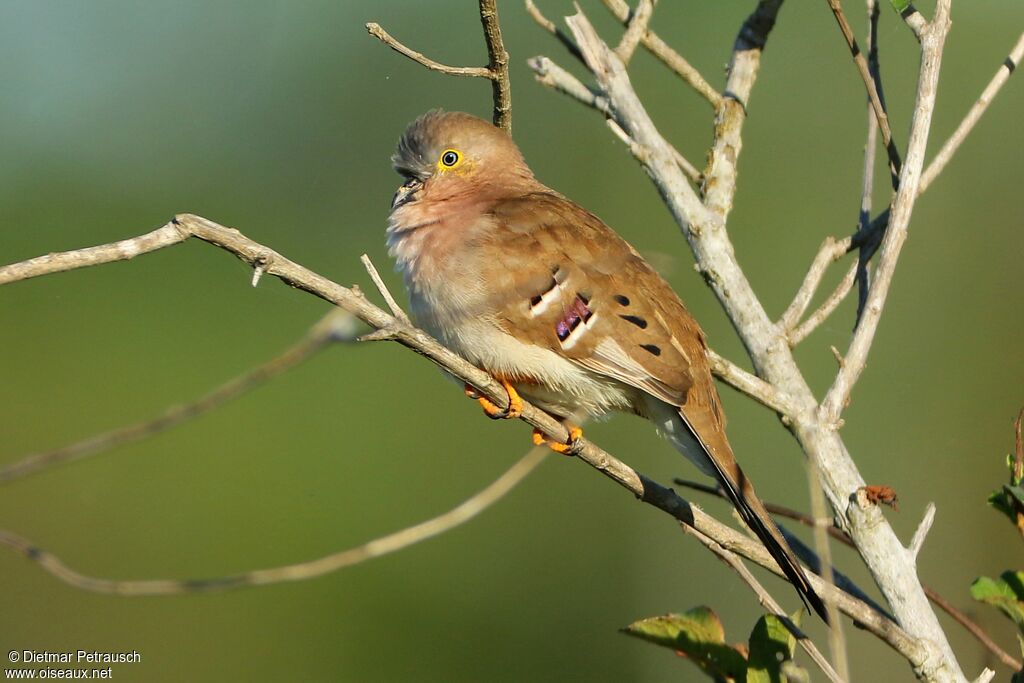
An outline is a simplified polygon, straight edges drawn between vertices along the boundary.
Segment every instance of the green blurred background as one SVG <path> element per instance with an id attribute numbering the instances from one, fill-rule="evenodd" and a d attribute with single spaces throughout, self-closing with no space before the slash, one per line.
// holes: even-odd
<path id="1" fill-rule="evenodd" d="M 490 115 L 490 86 L 424 71 L 365 35 L 370 20 L 437 60 L 464 65 L 484 61 L 475 3 L 402 1 L 71 2 L 7 0 L 0 4 L 0 263 L 141 234 L 188 210 L 231 226 L 340 283 L 368 283 L 357 257 L 366 251 L 399 291 L 382 242 L 388 203 L 398 181 L 387 161 L 399 134 L 415 115 L 436 106 Z M 83 593 L 58 582 L 29 562 L 0 548 L 0 644 L 6 650 L 137 649 L 143 663 L 114 666 L 118 680 L 694 680 L 694 666 L 616 631 L 637 618 L 709 603 L 723 616 L 729 641 L 744 641 L 759 610 L 740 581 L 666 519 L 574 460 L 552 457 L 520 487 L 474 522 L 409 550 L 309 582 L 198 596 L 129 599 Z M 527 449 L 530 431 L 521 423 L 492 423 L 427 361 L 391 344 L 337 347 L 234 403 L 157 438 L 6 485 L 0 497 L 0 526 L 27 536 L 87 574 L 113 578 L 203 577 L 295 562 L 349 547 L 444 511 L 485 485 Z M 1020 178 L 1024 145 L 1022 84 L 1010 82 L 947 171 L 920 201 L 871 359 L 846 417 L 845 438 L 867 480 L 897 488 L 901 510 L 885 514 L 908 540 L 929 500 L 938 504 L 937 521 L 920 559 L 922 579 L 976 616 L 1007 649 L 1016 650 L 1009 623 L 967 597 L 971 579 L 1023 564 L 1020 539 L 983 501 L 1004 480 L 1012 419 L 1024 401 Z M 209 245 L 190 243 L 125 262 L 0 288 L 0 463 L 143 418 L 201 393 L 285 349 L 327 310 L 326 304 L 267 279 L 253 290 L 244 264 Z M 784 309 L 824 236 L 847 234 L 856 219 L 865 116 L 862 87 L 825 3 L 787 3 L 768 47 L 750 110 L 731 234 L 743 265 L 773 316 Z M 715 349 L 745 364 L 743 352 L 650 182 L 597 115 L 535 84 L 524 60 L 545 53 L 580 73 L 561 47 L 531 22 L 519 1 L 500 4 L 512 68 L 515 136 L 539 178 L 596 212 L 658 263 L 705 327 Z M 1013 0 L 956 3 L 930 148 L 951 133 L 1024 26 L 1024 6 Z M 770 413 L 723 389 L 735 449 L 764 498 L 807 509 L 807 483 L 799 450 Z M 652 25 L 720 87 L 735 32 L 754 3 L 660 3 Z M 710 108 L 642 51 L 630 66 L 634 82 L 664 132 L 698 165 L 711 138 Z M 595 441 L 661 482 L 696 473 L 643 422 L 623 416 L 589 428 Z M 881 28 L 883 67 L 896 137 L 904 143 L 917 67 L 916 44 L 887 6 Z M 829 344 L 847 344 L 853 303 L 848 302 L 797 354 L 819 395 L 835 372 Z M 907 664 L 870 637 L 848 628 L 856 680 L 911 680 Z M 959 627 L 942 617 L 963 664 L 971 676 L 992 659 Z M 857 558 L 841 547 L 834 552 L 842 569 L 873 589 Z M 610 41 L 620 32 L 595 0 L 584 7 Z M 765 580 L 791 610 L 799 601 L 783 583 Z M 540 2 L 554 19 L 571 11 L 570 2 Z M 860 3 L 848 3 L 857 30 L 866 25 Z M 886 175 L 879 163 L 878 206 L 887 200 Z M 727 505 L 704 499 L 707 509 L 727 518 Z"/>

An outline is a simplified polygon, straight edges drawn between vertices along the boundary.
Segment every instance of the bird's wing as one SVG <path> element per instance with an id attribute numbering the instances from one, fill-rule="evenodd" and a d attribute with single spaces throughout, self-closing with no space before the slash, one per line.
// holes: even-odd
<path id="1" fill-rule="evenodd" d="M 641 390 L 674 408 L 701 448 L 696 452 L 683 451 L 703 468 L 712 471 L 747 524 L 756 533 L 802 596 L 825 618 L 824 605 L 811 586 L 791 550 L 738 465 L 725 433 L 725 419 L 710 371 L 704 334 L 671 288 L 632 247 L 595 216 L 556 193 L 540 192 L 498 202 L 490 210 L 497 229 L 488 232 L 483 248 L 499 266 L 490 270 L 490 309 L 495 312 L 496 322 L 522 341 L 545 347 L 588 369 Z"/>
<path id="2" fill-rule="evenodd" d="M 493 293 L 490 309 L 496 311 L 497 323 L 523 341 L 549 349 L 590 370 L 633 386 L 675 406 L 682 406 L 694 381 L 693 366 L 707 366 L 702 332 L 667 283 L 629 245 L 595 216 L 557 194 L 540 192 L 498 202 L 490 210 L 498 229 L 488 232 L 486 248 L 500 260 L 489 288 Z"/>

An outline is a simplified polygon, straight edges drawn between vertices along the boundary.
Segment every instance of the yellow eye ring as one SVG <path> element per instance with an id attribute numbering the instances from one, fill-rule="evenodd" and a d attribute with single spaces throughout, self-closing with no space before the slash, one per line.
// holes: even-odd
<path id="1" fill-rule="evenodd" d="M 444 167 L 449 168 L 453 168 L 459 165 L 462 160 L 462 155 L 457 150 L 451 149 L 445 149 L 442 153 L 439 159 L 439 164 Z"/>

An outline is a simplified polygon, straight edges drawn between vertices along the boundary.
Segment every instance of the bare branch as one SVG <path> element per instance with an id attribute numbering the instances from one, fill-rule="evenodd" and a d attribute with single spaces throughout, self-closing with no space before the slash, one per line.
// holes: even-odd
<path id="1" fill-rule="evenodd" d="M 305 562 L 221 577 L 185 580 L 169 579 L 119 581 L 88 576 L 73 570 L 55 555 L 36 546 L 28 540 L 6 530 L 0 530 L 0 543 L 38 564 L 43 569 L 65 583 L 77 588 L 93 592 L 126 596 L 157 596 L 219 591 L 311 579 L 385 555 L 395 552 L 438 535 L 467 522 L 495 503 L 516 486 L 542 462 L 548 452 L 548 448 L 533 448 L 495 481 L 448 512 L 410 527 L 374 540 L 360 546 Z"/>
<path id="2" fill-rule="evenodd" d="M 648 30 L 640 39 L 641 44 L 681 78 L 716 109 L 720 106 L 722 97 L 686 59 L 667 44 L 656 34 L 652 31 Z M 606 7 L 624 24 L 629 23 L 631 11 L 625 0 L 603 0 Z"/>
<path id="3" fill-rule="evenodd" d="M 626 23 L 627 29 L 615 51 L 624 65 L 628 65 L 643 36 L 647 34 L 649 23 L 653 14 L 654 6 L 654 0 L 639 0 L 636 10 L 631 13 Z"/>
<path id="4" fill-rule="evenodd" d="M 479 0 L 479 11 L 489 58 L 488 75 L 492 83 L 493 111 L 493 123 L 510 135 L 512 128 L 511 88 L 509 76 L 509 56 L 504 46 L 499 20 L 496 0 Z"/>
<path id="5" fill-rule="evenodd" d="M 810 460 L 807 472 L 812 514 L 814 519 L 813 536 L 815 550 L 820 560 L 819 573 L 826 582 L 837 586 L 829 538 L 827 531 L 831 526 L 831 520 L 827 512 L 825 496 L 820 483 L 821 480 L 816 461 Z M 850 679 L 847 646 L 843 626 L 834 604 L 826 603 L 831 627 L 828 632 L 829 645 L 833 663 L 843 678 Z"/>
<path id="6" fill-rule="evenodd" d="M 532 0 L 525 0 L 525 4 L 527 11 L 537 24 L 542 28 L 547 31 L 559 40 L 573 56 L 582 61 L 582 56 L 577 45 L 564 31 L 541 13 Z"/>
<path id="7" fill-rule="evenodd" d="M 908 552 L 916 559 L 927 535 L 933 524 L 936 511 L 935 503 L 929 502 L 922 520 L 914 534 L 908 548 Z"/>
<path id="8" fill-rule="evenodd" d="M 796 626 L 785 612 L 758 580 L 734 554 L 723 548 L 713 540 L 701 533 L 683 525 L 683 530 L 697 539 L 737 573 L 758 597 L 760 604 L 767 610 L 779 619 L 828 679 L 836 683 L 842 683 L 843 679 L 832 667 L 806 634 Z"/>
<path id="9" fill-rule="evenodd" d="M 833 237 L 828 237 L 822 244 L 793 300 L 781 317 L 778 324 L 785 332 L 791 331 L 799 322 L 801 317 L 806 311 L 829 266 L 847 253 L 849 248 L 849 239 L 838 241 Z"/>
<path id="10" fill-rule="evenodd" d="M 922 62 L 906 161 L 892 206 L 888 227 L 882 240 L 881 250 L 875 271 L 875 276 L 863 314 L 846 355 L 846 362 L 837 375 L 822 404 L 822 414 L 828 422 L 837 420 L 866 364 L 867 356 L 876 331 L 903 243 L 906 239 L 909 222 L 918 193 L 926 146 L 936 99 L 938 80 L 943 48 L 950 24 L 949 16 L 950 0 L 939 0 L 934 17 L 922 39 Z"/>
<path id="11" fill-rule="evenodd" d="M 858 270 L 858 264 L 851 264 L 846 273 L 835 289 L 807 319 L 790 333 L 788 337 L 791 346 L 796 346 L 808 336 L 829 317 L 842 302 L 852 289 Z"/>
<path id="12" fill-rule="evenodd" d="M 707 354 L 713 374 L 730 386 L 783 416 L 789 416 L 796 410 L 790 398 L 760 378 L 748 372 L 717 353 L 713 349 L 708 349 Z"/>
<path id="13" fill-rule="evenodd" d="M 429 69 L 450 75 L 486 78 L 491 79 L 491 71 L 486 67 L 457 67 L 443 64 L 428 58 L 423 54 L 409 48 L 390 35 L 378 23 L 370 22 L 365 25 L 368 32 L 393 50 Z"/>
<path id="14" fill-rule="evenodd" d="M 400 321 L 407 324 L 411 324 L 409 317 L 396 301 L 382 279 L 374 265 L 367 254 L 362 254 L 360 259 L 371 279 L 388 306 L 392 314 Z"/>
<path id="15" fill-rule="evenodd" d="M 49 451 L 32 454 L 16 462 L 0 468 L 0 485 L 47 468 L 79 460 L 130 443 L 145 439 L 207 413 L 248 392 L 310 358 L 331 342 L 351 339 L 354 332 L 354 318 L 346 310 L 334 309 L 312 327 L 303 339 L 274 358 L 228 381 L 195 401 L 171 407 L 156 418 L 119 428 Z"/>
<path id="16" fill-rule="evenodd" d="M 889 160 L 890 171 L 894 190 L 898 187 L 902 164 L 899 153 L 893 140 L 892 135 L 884 105 L 879 96 L 875 80 L 872 76 L 866 60 L 857 43 L 852 30 L 843 12 L 840 0 L 827 0 L 845 39 L 859 73 L 863 81 L 882 136 L 882 142 L 886 148 Z"/>
<path id="17" fill-rule="evenodd" d="M 924 172 L 921 179 L 919 193 L 923 193 L 934 180 L 944 169 L 952 157 L 985 112 L 990 104 L 1024 57 L 1024 33 L 1022 33 L 1013 49 L 1001 65 L 976 102 L 954 132 L 946 142 Z"/>

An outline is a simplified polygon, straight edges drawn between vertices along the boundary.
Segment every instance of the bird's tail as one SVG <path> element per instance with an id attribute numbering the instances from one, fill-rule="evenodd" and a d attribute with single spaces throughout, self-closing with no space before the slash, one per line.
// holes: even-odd
<path id="1" fill-rule="evenodd" d="M 756 534 L 783 572 L 799 593 L 803 602 L 828 623 L 826 607 L 820 597 L 813 588 L 798 560 L 755 492 L 753 486 L 737 463 L 723 432 L 719 430 L 695 430 L 681 409 L 678 413 L 699 445 L 703 462 L 697 464 L 715 477 L 747 526 Z M 706 443 L 700 436 L 701 432 L 723 435 L 714 445 Z M 685 454 L 696 460 L 693 453 L 686 449 Z"/>

